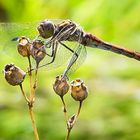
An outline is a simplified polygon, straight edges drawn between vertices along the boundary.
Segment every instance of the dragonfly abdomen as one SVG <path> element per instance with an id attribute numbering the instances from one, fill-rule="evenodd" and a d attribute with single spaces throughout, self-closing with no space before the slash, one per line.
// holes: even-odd
<path id="1" fill-rule="evenodd" d="M 110 44 L 101 40 L 95 36 L 91 34 L 87 33 L 85 33 L 82 40 L 82 44 L 88 47 L 97 48 L 98 48 L 114 52 L 115 53 L 124 55 L 128 57 L 133 58 L 140 61 L 140 54 L 139 52 L 135 52 L 135 51 L 124 48 L 122 48 L 118 46 Z"/>

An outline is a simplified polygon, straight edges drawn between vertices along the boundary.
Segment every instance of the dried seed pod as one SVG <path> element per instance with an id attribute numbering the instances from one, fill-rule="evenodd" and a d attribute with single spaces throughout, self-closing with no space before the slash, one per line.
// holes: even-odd
<path id="1" fill-rule="evenodd" d="M 39 40 L 34 40 L 32 44 L 31 51 L 32 58 L 33 57 L 36 61 L 38 65 L 40 61 L 45 57 L 46 53 L 45 47 L 43 41 Z"/>
<path id="2" fill-rule="evenodd" d="M 17 46 L 17 47 L 19 54 L 23 56 L 23 57 L 27 57 L 31 55 L 30 54 L 31 44 L 29 39 L 23 36 L 24 37 L 18 38 L 17 42 L 18 41 L 19 42 Z"/>
<path id="3" fill-rule="evenodd" d="M 68 85 L 66 77 L 58 76 L 57 75 L 54 85 L 53 83 L 53 88 L 56 94 L 57 94 L 62 97 L 68 92 L 69 88 L 69 83 Z"/>
<path id="4" fill-rule="evenodd" d="M 19 85 L 22 83 L 25 77 L 26 73 L 18 67 L 13 64 L 7 64 L 4 69 L 4 75 L 6 80 L 9 84 L 14 86 Z"/>
<path id="5" fill-rule="evenodd" d="M 71 96 L 77 101 L 83 101 L 88 95 L 88 93 L 87 88 L 82 80 L 78 79 L 74 80 L 71 82 Z"/>

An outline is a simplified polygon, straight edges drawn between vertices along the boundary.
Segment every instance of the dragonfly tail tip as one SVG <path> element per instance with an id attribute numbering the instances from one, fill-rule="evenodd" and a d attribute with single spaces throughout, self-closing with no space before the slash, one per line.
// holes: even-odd
<path id="1" fill-rule="evenodd" d="M 14 37 L 16 38 L 11 39 L 11 41 L 18 41 L 19 37 Z"/>

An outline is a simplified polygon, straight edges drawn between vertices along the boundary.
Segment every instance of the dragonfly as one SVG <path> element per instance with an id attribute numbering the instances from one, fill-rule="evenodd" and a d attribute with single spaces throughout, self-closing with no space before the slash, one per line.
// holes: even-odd
<path id="1" fill-rule="evenodd" d="M 90 33 L 85 32 L 80 25 L 70 20 L 63 20 L 58 22 L 50 20 L 44 20 L 36 24 L 27 24 L 23 25 L 15 24 L 1 24 L 0 27 L 0 42 L 3 42 L 4 38 L 10 35 L 11 38 L 11 34 L 13 37 L 26 36 L 32 38 L 35 40 L 43 40 L 44 42 L 45 47 L 47 54 L 46 52 L 46 57 L 43 59 L 38 68 L 39 69 L 46 67 L 50 67 L 52 65 L 53 67 L 57 67 L 60 65 L 64 64 L 65 61 L 67 61 L 65 70 L 64 71 L 63 76 L 66 76 L 74 72 L 84 61 L 86 57 L 86 48 L 89 47 L 93 48 L 97 48 L 109 51 L 129 57 L 140 61 L 140 53 L 135 51 L 124 48 L 104 41 L 94 35 Z M 21 32 L 18 33 L 14 30 L 17 30 L 18 28 Z M 12 26 L 12 31 L 11 29 Z"/>
<path id="2" fill-rule="evenodd" d="M 38 69 L 42 70 L 48 70 L 62 66 L 64 67 L 64 69 L 68 66 L 70 61 L 72 61 L 71 58 L 74 59 L 76 53 L 76 55 L 78 55 L 77 61 L 72 65 L 68 72 L 68 69 L 67 71 L 67 75 L 69 75 L 73 73 L 84 61 L 84 60 L 86 57 L 86 50 L 84 46 L 79 44 L 78 42 L 74 42 L 64 41 L 63 44 L 65 45 L 62 45 L 62 43 L 58 43 L 58 41 L 50 41 L 51 39 L 51 37 L 46 38 L 42 38 L 39 34 L 39 32 L 37 29 L 40 25 L 41 22 L 35 22 L 31 23 L 0 23 L 0 52 L 3 52 L 4 54 L 8 54 L 8 57 L 11 57 L 12 61 L 17 57 L 17 51 L 15 47 L 17 46 L 17 42 L 12 41 L 10 40 L 14 40 L 16 38 L 25 37 L 23 36 L 30 38 L 31 41 L 32 39 L 32 43 L 39 41 L 44 41 L 45 43 L 46 55 L 44 59 L 40 62 L 40 65 Z M 53 20 L 53 23 L 60 23 L 60 21 Z M 66 49 L 68 48 L 63 46 L 69 46 L 70 49 Z M 35 65 L 33 69 L 35 70 L 36 69 Z M 49 33 L 50 32 L 46 33 L 49 34 Z M 62 36 L 57 36 L 60 37 Z M 57 47 L 57 51 L 56 49 Z M 54 54 L 55 52 L 55 56 Z"/>

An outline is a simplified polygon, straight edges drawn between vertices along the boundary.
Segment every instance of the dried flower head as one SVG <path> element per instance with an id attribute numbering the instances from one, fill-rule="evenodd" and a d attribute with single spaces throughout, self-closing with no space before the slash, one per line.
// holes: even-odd
<path id="1" fill-rule="evenodd" d="M 88 95 L 88 93 L 87 88 L 82 80 L 78 79 L 74 80 L 71 82 L 71 96 L 77 101 L 83 101 Z"/>
<path id="2" fill-rule="evenodd" d="M 20 55 L 24 56 L 22 57 L 26 57 L 30 56 L 30 54 L 31 44 L 29 39 L 23 36 L 19 38 L 18 37 L 18 41 L 17 39 L 18 43 L 17 48 Z"/>
<path id="3" fill-rule="evenodd" d="M 26 73 L 18 67 L 13 64 L 7 64 L 4 69 L 4 75 L 6 80 L 9 84 L 14 86 L 19 85 L 22 83 L 25 77 Z"/>
<path id="4" fill-rule="evenodd" d="M 46 54 L 45 47 L 43 41 L 39 40 L 34 40 L 32 44 L 31 50 L 31 54 L 32 56 L 36 61 L 38 63 L 44 58 Z"/>
<path id="5" fill-rule="evenodd" d="M 68 85 L 66 77 L 62 77 L 62 74 L 61 76 L 57 76 L 54 84 L 53 83 L 53 88 L 56 94 L 57 94 L 62 97 L 68 92 L 69 88 L 69 83 Z"/>

